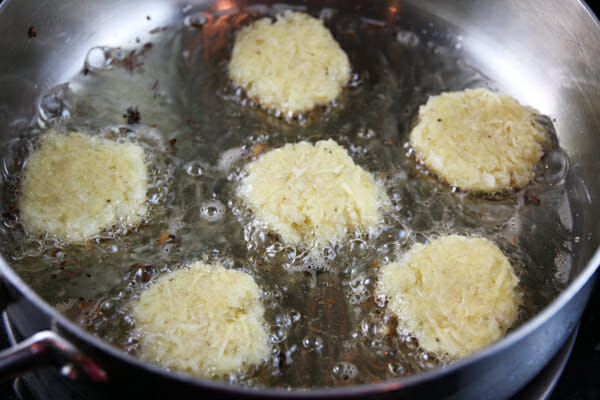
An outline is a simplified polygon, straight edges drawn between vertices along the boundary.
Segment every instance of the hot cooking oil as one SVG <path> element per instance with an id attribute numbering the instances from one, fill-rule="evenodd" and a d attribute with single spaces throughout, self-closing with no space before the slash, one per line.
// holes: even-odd
<path id="1" fill-rule="evenodd" d="M 519 192 L 484 198 L 460 192 L 438 181 L 415 163 L 406 139 L 419 107 L 429 96 L 445 91 L 479 87 L 495 88 L 495 83 L 467 63 L 456 34 L 417 30 L 408 18 L 388 21 L 371 20 L 333 10 L 316 10 L 350 58 L 354 77 L 332 107 L 320 108 L 291 120 L 266 112 L 250 102 L 227 80 L 227 65 L 236 29 L 276 10 L 265 6 L 245 11 L 188 14 L 180 23 L 158 29 L 147 42 L 124 48 L 97 47 L 90 50 L 80 73 L 68 82 L 47 92 L 43 97 L 33 126 L 3 147 L 4 197 L 0 238 L 3 254 L 18 274 L 48 302 L 91 333 L 135 356 L 139 350 L 130 303 L 158 276 L 197 260 L 213 261 L 251 274 L 262 289 L 272 350 L 271 360 L 258 368 L 221 377 L 231 383 L 288 388 L 311 388 L 375 382 L 428 370 L 450 362 L 425 353 L 373 294 L 380 268 L 413 245 L 450 232 L 484 236 L 494 241 L 508 256 L 520 280 L 519 291 L 524 300 L 518 326 L 552 300 L 568 282 L 572 253 L 571 214 L 564 186 L 569 160 L 559 148 L 550 149 L 540 165 L 536 180 Z M 150 215 L 140 226 L 110 229 L 84 245 L 66 245 L 50 237 L 35 237 L 25 233 L 14 205 L 19 194 L 19 173 L 39 133 L 49 128 L 65 131 L 80 131 L 143 144 L 152 178 L 148 199 Z M 236 194 L 246 164 L 264 152 L 291 142 L 330 139 L 345 147 L 355 162 L 384 184 L 390 204 L 377 235 L 350 232 L 347 241 L 315 250 L 288 244 L 256 221 Z"/>

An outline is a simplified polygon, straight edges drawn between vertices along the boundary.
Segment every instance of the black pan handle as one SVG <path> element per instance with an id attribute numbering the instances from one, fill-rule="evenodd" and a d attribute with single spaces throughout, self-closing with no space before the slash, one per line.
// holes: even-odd
<path id="1" fill-rule="evenodd" d="M 94 382 L 105 382 L 108 378 L 106 372 L 91 359 L 83 354 L 68 341 L 53 331 L 48 330 L 39 332 L 7 349 L 0 352 L 0 381 L 13 378 L 33 369 L 45 366 L 56 366 L 64 377 L 74 380 L 84 377 Z"/>

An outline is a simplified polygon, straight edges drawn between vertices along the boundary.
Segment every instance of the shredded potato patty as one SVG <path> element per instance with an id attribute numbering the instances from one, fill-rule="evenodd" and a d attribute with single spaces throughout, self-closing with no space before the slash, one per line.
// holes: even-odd
<path id="1" fill-rule="evenodd" d="M 151 286 L 143 292 L 134 307 L 136 329 L 141 333 L 142 357 L 170 368 L 204 377 L 214 377 L 228 373 L 234 373 L 267 359 L 270 353 L 264 319 L 264 308 L 261 302 L 261 290 L 251 276 L 241 271 L 229 270 L 220 265 L 207 265 L 196 261 L 190 268 L 181 269 L 162 276 Z"/>
<path id="2" fill-rule="evenodd" d="M 232 80 L 244 89 L 249 97 L 257 99 L 265 108 L 273 108 L 281 112 L 296 114 L 311 110 L 318 104 L 328 104 L 337 97 L 350 76 L 350 63 L 347 56 L 321 21 L 303 13 L 286 11 L 273 22 L 268 18 L 260 19 L 250 26 L 244 28 L 237 34 L 229 66 L 229 73 Z"/>
<path id="3" fill-rule="evenodd" d="M 439 355 L 447 355 L 453 358 L 461 358 L 482 348 L 502 337 L 517 318 L 520 301 L 515 290 L 518 280 L 509 261 L 493 243 L 486 239 L 451 235 L 433 241 L 425 245 L 417 244 L 398 261 L 386 265 L 381 274 L 377 292 L 388 297 L 388 309 L 395 313 L 403 324 L 418 340 L 422 349 Z"/>
<path id="4" fill-rule="evenodd" d="M 534 170 L 544 153 L 544 145 L 549 140 L 547 131 L 536 122 L 537 111 L 532 108 L 523 106 L 516 100 L 506 95 L 494 93 L 485 89 L 466 90 L 461 92 L 452 92 L 430 97 L 426 104 L 420 107 L 418 123 L 410 133 L 410 143 L 416 151 L 417 159 L 421 161 L 449 184 L 464 190 L 487 193 L 492 193 L 508 189 L 518 189 L 528 184 L 534 177 Z"/>
<path id="5" fill-rule="evenodd" d="M 296 244 L 319 245 L 336 242 L 345 238 L 349 230 L 359 229 L 374 230 L 382 219 L 379 207 L 383 200 L 383 188 L 377 184 L 371 175 L 355 164 L 344 148 L 332 140 L 324 140 L 313 144 L 306 142 L 289 144 L 269 152 L 247 165 L 247 176 L 243 179 L 239 192 L 259 221 L 265 223 L 279 234 L 284 241 Z"/>
<path id="6" fill-rule="evenodd" d="M 19 203 L 20 213 L 23 223 L 28 230 L 42 234 L 48 233 L 74 243 L 84 241 L 114 225 L 131 226 L 139 223 L 147 212 L 146 203 L 148 180 L 143 148 L 133 143 L 119 143 L 106 139 L 77 133 L 63 134 L 51 131 L 41 136 L 41 144 L 28 158 L 24 170 Z"/>

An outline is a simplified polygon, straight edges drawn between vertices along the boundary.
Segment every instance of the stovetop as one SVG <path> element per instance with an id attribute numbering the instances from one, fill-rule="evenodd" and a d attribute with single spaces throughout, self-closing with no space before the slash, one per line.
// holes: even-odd
<path id="1" fill-rule="evenodd" d="M 597 284 L 587 307 L 580 325 L 577 339 L 570 358 L 560 379 L 549 400 L 600 400 L 600 284 Z"/>

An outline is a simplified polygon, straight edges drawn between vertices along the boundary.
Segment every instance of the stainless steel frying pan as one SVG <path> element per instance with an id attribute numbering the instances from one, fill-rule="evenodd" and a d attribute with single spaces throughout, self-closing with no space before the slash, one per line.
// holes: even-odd
<path id="1" fill-rule="evenodd" d="M 565 184 L 571 207 L 573 244 L 569 285 L 536 315 L 497 343 L 465 359 L 431 371 L 375 383 L 335 388 L 285 391 L 277 388 L 250 389 L 208 381 L 165 370 L 130 356 L 85 331 L 43 300 L 12 268 L 7 258 L 0 259 L 4 309 L 18 333 L 30 339 L 0 354 L 0 372 L 7 376 L 42 366 L 55 366 L 71 387 L 88 391 L 86 396 L 96 398 L 141 396 L 160 397 L 175 393 L 181 396 L 195 396 L 210 392 L 229 397 L 356 397 L 491 399 L 507 398 L 525 385 L 553 356 L 576 327 L 593 285 L 595 272 L 600 262 L 598 217 L 600 190 L 600 158 L 596 155 L 600 142 L 600 25 L 584 3 L 574 0 L 558 1 L 474 1 L 466 0 L 444 1 L 308 1 L 298 2 L 316 14 L 325 8 L 358 14 L 371 20 L 411 24 L 413 30 L 427 37 L 426 31 L 444 31 L 443 35 L 429 35 L 433 44 L 459 43 L 463 59 L 490 79 L 498 89 L 534 106 L 553 118 L 560 144 L 571 161 Z M 41 96 L 47 90 L 81 73 L 88 50 L 96 46 L 120 46 L 136 37 L 147 38 L 149 29 L 180 23 L 189 12 L 243 9 L 252 5 L 253 1 L 106 0 L 102 2 L 61 0 L 39 2 L 32 0 L 5 1 L 0 9 L 0 140 L 4 143 L 23 132 L 35 117 Z"/>

